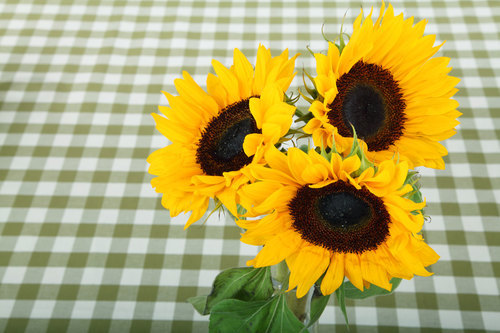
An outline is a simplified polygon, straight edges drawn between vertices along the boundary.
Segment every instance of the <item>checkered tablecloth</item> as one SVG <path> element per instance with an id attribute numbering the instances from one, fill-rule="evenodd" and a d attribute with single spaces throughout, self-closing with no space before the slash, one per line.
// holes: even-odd
<path id="1" fill-rule="evenodd" d="M 378 1 L 297 0 L 278 2 L 252 1 L 202 1 L 115 2 L 95 1 L 70 3 L 51 1 L 45 4 L 11 0 L 0 4 L 0 332 L 127 332 L 207 332 L 209 319 L 196 314 L 186 298 L 208 292 L 214 278 L 222 269 L 243 265 L 258 249 L 239 243 L 239 229 L 231 222 L 214 216 L 204 225 L 199 223 L 184 231 L 185 217 L 171 219 L 151 186 L 145 157 L 168 142 L 155 130 L 151 112 L 156 112 L 158 104 L 167 104 L 159 90 L 175 92 L 173 81 L 186 69 L 203 86 L 213 57 L 230 66 L 234 47 L 238 47 L 254 62 L 259 42 L 271 48 L 275 55 L 285 48 L 302 53 L 296 65 L 314 72 L 314 61 L 305 47 L 318 51 L 327 47 L 321 35 L 321 24 L 332 37 L 339 31 L 343 15 L 349 28 L 362 7 L 381 6 Z M 352 331 L 411 332 L 500 330 L 500 145 L 500 32 L 500 0 L 441 1 L 394 1 L 395 11 L 429 21 L 426 33 L 437 34 L 438 41 L 448 40 L 440 54 L 451 58 L 452 75 L 462 78 L 456 98 L 463 113 L 458 134 L 445 143 L 449 151 L 446 171 L 423 170 L 423 187 L 432 221 L 424 225 L 427 241 L 442 257 L 432 268 L 435 276 L 404 281 L 394 295 L 347 303 Z M 332 299 L 320 321 L 319 332 L 345 331 L 343 316 Z M 301 83 L 297 76 L 291 87 L 294 91 Z"/>

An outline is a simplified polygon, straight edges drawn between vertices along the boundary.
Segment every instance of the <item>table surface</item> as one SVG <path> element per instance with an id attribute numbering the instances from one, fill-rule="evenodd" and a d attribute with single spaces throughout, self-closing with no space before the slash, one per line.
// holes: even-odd
<path id="1" fill-rule="evenodd" d="M 239 229 L 229 221 L 213 217 L 204 225 L 199 223 L 184 231 L 185 217 L 171 219 L 148 181 L 146 156 L 169 143 L 155 130 L 151 113 L 166 102 L 159 90 L 175 93 L 173 82 L 185 69 L 203 86 L 213 57 L 230 66 L 234 47 L 239 47 L 253 63 L 260 42 L 277 54 L 285 48 L 302 53 L 296 68 L 313 70 L 314 59 L 307 52 L 306 45 L 317 51 L 326 49 L 320 30 L 324 22 L 326 33 L 335 36 L 345 12 L 348 32 L 360 6 L 379 8 L 379 1 L 297 1 L 275 2 L 188 1 L 107 3 L 101 1 L 40 4 L 13 0 L 0 3 L 0 331 L 13 332 L 98 332 L 102 331 L 207 332 L 207 317 L 199 316 L 185 300 L 189 297 L 209 292 L 214 277 L 223 269 L 242 265 L 258 251 L 239 242 Z M 500 192 L 500 42 L 500 1 L 394 1 L 395 10 L 428 21 L 426 33 L 437 34 L 437 41 L 448 40 L 440 54 L 451 58 L 452 75 L 462 78 L 457 96 L 462 114 L 458 133 L 445 143 L 449 151 L 446 170 L 423 170 L 423 191 L 432 220 L 424 226 L 427 241 L 442 257 L 432 268 L 435 276 L 404 281 L 395 294 L 374 299 L 347 302 L 352 331 L 451 331 L 500 329 L 500 223 L 499 212 Z M 320 322 L 320 332 L 345 329 L 342 315 L 332 298 Z M 301 84 L 298 76 L 291 86 L 294 91 Z"/>

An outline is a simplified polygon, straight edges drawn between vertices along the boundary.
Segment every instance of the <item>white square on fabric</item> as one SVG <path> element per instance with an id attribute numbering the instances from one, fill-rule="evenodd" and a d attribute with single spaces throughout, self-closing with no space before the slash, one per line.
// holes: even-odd
<path id="1" fill-rule="evenodd" d="M 154 223 L 155 212 L 151 210 L 143 210 L 137 209 L 135 212 L 135 217 L 133 223 L 135 224 L 146 225 L 150 225 Z M 149 184 L 144 184 L 141 188 L 141 198 L 143 197 L 142 195 L 144 187 L 149 187 Z M 152 192 L 151 198 L 152 197 L 156 197 L 157 195 L 155 191 L 150 188 L 150 192 Z"/>
<path id="2" fill-rule="evenodd" d="M 498 296 L 499 294 L 499 290 L 497 284 L 497 279 L 490 277 L 475 277 L 473 278 L 476 288 L 477 294 L 482 295 L 487 295 Z"/>
<path id="3" fill-rule="evenodd" d="M 126 172 L 130 171 L 131 167 L 131 164 L 132 160 L 127 158 L 116 158 L 113 160 L 113 164 L 112 169 L 114 171 L 126 171 Z"/>
<path id="4" fill-rule="evenodd" d="M 115 304 L 114 310 L 112 316 L 113 319 L 122 319 L 129 320 L 134 317 L 134 312 L 136 304 L 136 302 L 126 301 L 116 301 Z"/>
<path id="5" fill-rule="evenodd" d="M 106 137 L 105 135 L 97 134 L 93 134 L 86 137 L 86 141 L 85 146 L 88 147 L 93 147 L 100 148 L 104 146 L 104 143 L 106 139 Z M 86 160 L 89 160 L 91 158 L 86 158 Z M 96 161 L 97 163 L 97 159 L 95 159 Z"/>
<path id="6" fill-rule="evenodd" d="M 129 242 L 127 253 L 132 253 L 143 254 L 147 253 L 148 248 L 149 240 L 148 238 L 131 238 Z"/>
<path id="7" fill-rule="evenodd" d="M 79 171 L 95 171 L 97 168 L 98 159 L 96 158 L 84 157 L 80 159 L 80 162 L 78 168 Z"/>
<path id="8" fill-rule="evenodd" d="M 73 310 L 71 316 L 72 319 L 86 319 L 91 318 L 93 317 L 93 313 L 96 303 L 95 301 L 84 301 L 78 300 L 74 302 L 73 306 Z"/>
<path id="9" fill-rule="evenodd" d="M 66 223 L 78 223 L 82 221 L 83 209 L 78 209 L 66 208 L 68 209 L 64 209 L 63 217 L 61 222 Z"/>
<path id="10" fill-rule="evenodd" d="M 242 243 L 240 241 L 239 250 L 239 255 L 242 256 L 252 256 L 250 257 L 256 256 L 259 251 L 259 247 Z"/>
<path id="11" fill-rule="evenodd" d="M 19 236 L 17 239 L 16 246 L 15 244 L 14 252 L 33 252 L 35 248 L 38 237 L 36 236 Z"/>
<path id="12" fill-rule="evenodd" d="M 115 102 L 116 98 L 116 93 L 114 92 L 101 92 L 98 94 L 97 103 L 100 104 L 112 104 Z"/>
<path id="13" fill-rule="evenodd" d="M 2 281 L 2 284 L 19 284 L 23 281 L 27 268 L 28 267 L 22 267 L 10 266 L 6 268 Z"/>
<path id="14" fill-rule="evenodd" d="M 440 260 L 445 261 L 451 261 L 450 249 L 448 245 L 434 244 L 432 244 L 432 247 L 436 253 L 440 256 Z"/>
<path id="15" fill-rule="evenodd" d="M 82 278 L 80 284 L 85 285 L 99 285 L 103 283 L 104 268 L 90 267 L 85 267 L 83 271 Z"/>
<path id="16" fill-rule="evenodd" d="M 21 139 L 19 143 L 20 146 L 26 146 L 31 147 L 37 145 L 40 137 L 40 134 L 34 133 L 23 133 L 21 137 Z"/>
<path id="17" fill-rule="evenodd" d="M 180 277 L 181 275 L 181 270 L 177 269 L 162 269 L 160 278 L 159 285 L 172 286 L 178 287 L 181 283 Z"/>
<path id="18" fill-rule="evenodd" d="M 47 214 L 48 209 L 46 208 L 30 208 L 27 213 L 25 222 L 29 222 L 36 223 L 43 222 L 45 221 L 45 217 Z"/>
<path id="19" fill-rule="evenodd" d="M 47 121 L 47 117 L 48 113 L 47 112 L 39 111 L 35 111 L 30 113 L 30 118 L 29 123 L 34 124 L 45 124 Z"/>
<path id="20" fill-rule="evenodd" d="M 448 329 L 463 329 L 463 324 L 461 314 L 459 310 L 438 310 L 439 317 L 441 322 L 441 327 L 445 327 Z"/>
<path id="21" fill-rule="evenodd" d="M 36 196 L 52 196 L 55 194 L 55 190 L 57 183 L 55 182 L 45 182 L 41 181 L 43 182 L 38 182 L 37 187 L 35 193 Z"/>
<path id="22" fill-rule="evenodd" d="M 89 252 L 98 253 L 109 253 L 110 251 L 112 242 L 112 238 L 106 237 L 94 237 L 92 241 L 92 243 Z"/>
<path id="23" fill-rule="evenodd" d="M 445 143 L 445 147 L 446 147 L 449 153 L 463 153 L 467 151 L 466 147 L 465 146 L 465 142 L 462 140 L 458 140 L 448 139 Z"/>
<path id="24" fill-rule="evenodd" d="M 356 320 L 356 324 L 362 325 L 375 326 L 378 324 L 376 308 L 370 307 L 357 307 L 355 308 Z"/>
<path id="25" fill-rule="evenodd" d="M 60 157 L 47 157 L 46 162 L 44 168 L 46 170 L 61 170 L 63 167 L 65 160 L 64 158 Z"/>
<path id="26" fill-rule="evenodd" d="M 119 211 L 114 209 L 101 209 L 99 213 L 98 221 L 99 223 L 110 224 L 116 224 L 118 219 Z"/>
<path id="27" fill-rule="evenodd" d="M 142 269 L 130 268 L 124 268 L 122 271 L 121 282 L 120 280 L 120 285 L 131 285 L 136 286 L 141 284 L 142 274 L 143 270 Z"/>
<path id="28" fill-rule="evenodd" d="M 121 198 L 125 196 L 125 190 L 126 184 L 124 183 L 107 183 L 106 185 L 105 196 L 109 198 L 110 197 L 117 197 Z"/>
<path id="29" fill-rule="evenodd" d="M 0 311 L 0 318 L 10 318 L 11 316 L 12 311 L 16 302 L 15 300 L 0 300 L 0 309 L 2 309 L 2 311 Z"/>
<path id="30" fill-rule="evenodd" d="M 478 200 L 475 189 L 465 189 L 461 188 L 458 192 L 457 199 L 457 203 L 476 203 L 479 201 Z M 425 191 L 427 190 L 422 190 Z"/>
<path id="31" fill-rule="evenodd" d="M 443 293 L 456 294 L 457 290 L 454 277 L 450 276 L 448 276 L 434 275 L 432 278 L 435 288 L 439 293 Z"/>
<path id="32" fill-rule="evenodd" d="M 59 236 L 55 238 L 55 239 L 52 251 L 55 252 L 65 253 L 69 253 L 73 251 L 73 247 L 75 242 L 75 237 L 65 236 Z"/>
<path id="33" fill-rule="evenodd" d="M 56 302 L 57 301 L 51 300 L 35 300 L 34 305 L 33 303 L 32 311 L 30 315 L 30 318 L 51 318 Z"/>
<path id="34" fill-rule="evenodd" d="M 494 331 L 498 331 L 500 327 L 500 312 L 482 311 L 481 312 L 485 329 L 488 330 Z"/>
<path id="35" fill-rule="evenodd" d="M 216 277 L 220 272 L 219 270 L 214 270 L 200 269 L 199 273 L 198 286 L 203 287 L 211 287 L 213 282 L 214 281 Z"/>
<path id="36" fill-rule="evenodd" d="M 222 255 L 223 241 L 222 239 L 204 239 L 203 242 L 203 252 L 201 252 L 205 255 Z"/>
<path id="37" fill-rule="evenodd" d="M 408 309 L 396 308 L 398 324 L 403 327 L 420 327 L 420 323 L 419 314 L 417 309 Z M 398 291 L 399 293 L 399 287 L 398 289 L 397 293 Z"/>
<path id="38" fill-rule="evenodd" d="M 397 289 L 397 292 L 402 295 L 402 293 L 407 293 L 412 294 L 416 292 L 416 288 L 415 284 L 414 279 L 410 280 L 405 280 L 403 279 Z"/>
<path id="39" fill-rule="evenodd" d="M 482 152 L 485 153 L 500 153 L 500 145 L 498 141 L 496 140 L 481 140 L 480 143 Z"/>
<path id="40" fill-rule="evenodd" d="M 135 148 L 137 145 L 137 138 L 139 138 L 135 135 L 120 135 L 118 146 L 121 148 Z"/>
<path id="41" fill-rule="evenodd" d="M 490 255 L 489 249 L 487 246 L 481 245 L 467 245 L 467 249 L 469 253 L 469 256 L 472 262 L 492 262 L 492 259 Z"/>
<path id="42" fill-rule="evenodd" d="M 168 238 L 166 241 L 166 245 L 165 254 L 184 254 L 185 252 L 186 239 L 185 239 Z"/>
<path id="43" fill-rule="evenodd" d="M 42 284 L 50 284 L 57 285 L 61 284 L 64 278 L 64 275 L 66 271 L 66 268 L 62 267 L 46 267 L 41 281 Z"/>
<path id="44" fill-rule="evenodd" d="M 97 112 L 93 114 L 92 123 L 94 125 L 108 125 L 110 122 L 111 114 L 109 113 L 101 113 Z"/>
<path id="45" fill-rule="evenodd" d="M 54 135 L 52 144 L 54 148 L 55 147 L 66 147 L 70 146 L 73 138 L 73 135 L 71 134 L 65 134 L 59 133 Z"/>
<path id="46" fill-rule="evenodd" d="M 173 302 L 157 302 L 156 301 L 154 310 L 152 316 L 152 320 L 172 320 L 174 315 L 175 307 L 175 303 Z"/>
<path id="47" fill-rule="evenodd" d="M 0 185 L 0 194 L 5 195 L 15 195 L 19 194 L 19 191 L 23 183 L 19 181 L 3 181 Z"/>

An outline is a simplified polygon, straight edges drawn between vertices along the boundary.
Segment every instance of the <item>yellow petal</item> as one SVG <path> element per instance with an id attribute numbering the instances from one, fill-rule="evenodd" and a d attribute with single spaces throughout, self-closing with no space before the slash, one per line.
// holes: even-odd
<path id="1" fill-rule="evenodd" d="M 344 253 L 335 253 L 331 255 L 330 264 L 328 269 L 322 281 L 321 287 L 321 291 L 323 295 L 327 295 L 331 294 L 336 291 L 343 281 L 344 279 Z"/>

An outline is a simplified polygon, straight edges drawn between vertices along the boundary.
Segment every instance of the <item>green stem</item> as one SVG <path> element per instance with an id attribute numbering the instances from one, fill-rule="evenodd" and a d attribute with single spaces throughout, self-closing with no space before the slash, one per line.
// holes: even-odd
<path id="1" fill-rule="evenodd" d="M 312 291 L 300 298 L 296 298 L 296 290 L 292 290 L 288 292 L 287 291 L 286 296 L 287 304 L 290 309 L 299 320 L 303 323 L 307 321 L 309 317 L 310 305 L 310 300 L 312 296 Z M 273 276 L 281 285 L 281 291 L 285 292 L 288 287 L 289 270 L 285 260 L 274 266 Z"/>
<path id="2" fill-rule="evenodd" d="M 283 290 L 287 288 L 288 284 L 288 278 L 289 272 L 288 267 L 285 260 L 283 260 L 283 261 L 277 264 L 275 268 L 274 277 L 277 281 L 279 281 L 282 287 L 280 288 Z"/>
<path id="3" fill-rule="evenodd" d="M 291 290 L 286 295 L 287 299 L 287 303 L 290 309 L 299 320 L 304 323 L 308 320 L 309 314 L 310 299 L 313 292 L 309 292 L 301 298 L 296 298 L 296 290 Z"/>

